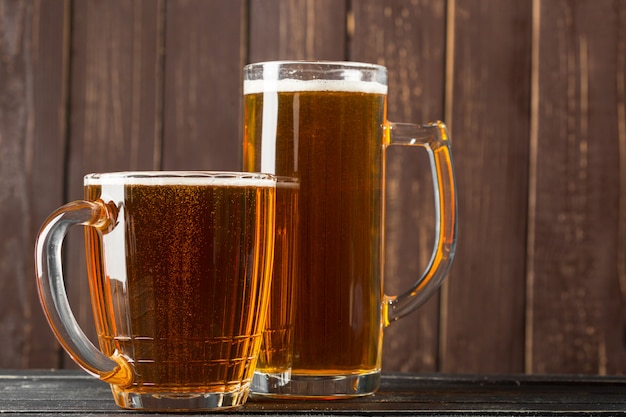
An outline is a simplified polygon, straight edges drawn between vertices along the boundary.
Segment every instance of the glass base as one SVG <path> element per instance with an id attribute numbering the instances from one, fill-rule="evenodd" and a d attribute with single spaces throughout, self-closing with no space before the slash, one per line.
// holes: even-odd
<path id="1" fill-rule="evenodd" d="M 177 411 L 196 411 L 219 410 L 238 407 L 244 404 L 248 398 L 249 390 L 248 386 L 237 391 L 229 392 L 189 393 L 138 393 L 134 392 L 113 390 L 115 401 L 118 406 L 126 409 L 139 410 L 162 411 L 166 412 Z"/>
<path id="2" fill-rule="evenodd" d="M 362 396 L 374 393 L 380 385 L 380 371 L 363 374 L 333 375 L 306 375 L 292 374 L 290 370 L 282 373 L 271 373 L 255 372 L 251 387 L 252 395 L 278 398 L 301 399 L 338 399 Z"/>

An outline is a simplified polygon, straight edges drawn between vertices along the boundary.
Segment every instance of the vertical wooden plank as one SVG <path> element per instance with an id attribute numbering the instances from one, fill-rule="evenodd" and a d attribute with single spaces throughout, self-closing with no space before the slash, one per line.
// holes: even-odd
<path id="1" fill-rule="evenodd" d="M 431 1 L 394 0 L 383 2 L 375 0 L 352 0 L 353 28 L 349 53 L 352 60 L 378 63 L 388 67 L 389 87 L 389 119 L 398 122 L 424 122 L 444 118 L 445 22 L 445 0 Z M 415 281 L 428 263 L 434 235 L 434 222 L 432 184 L 427 160 L 422 150 L 391 147 L 388 152 L 387 173 L 387 205 L 385 293 L 397 295 Z M 439 299 L 436 295 L 415 313 L 391 325 L 385 330 L 383 366 L 386 371 L 420 372 L 436 372 L 438 364 L 438 319 Z"/>
<path id="2" fill-rule="evenodd" d="M 250 28 L 248 62 L 257 62 L 271 60 L 344 60 L 346 51 L 346 0 L 250 0 Z"/>
<path id="3" fill-rule="evenodd" d="M 83 195 L 83 176 L 88 173 L 127 170 L 148 170 L 160 167 L 161 131 L 161 61 L 163 1 L 141 0 L 130 2 L 122 0 L 107 1 L 85 0 L 73 3 L 71 79 L 70 151 L 68 157 L 68 200 L 80 199 Z M 74 313 L 87 334 L 95 339 L 95 335 L 84 262 L 84 245 L 81 229 L 71 232 L 66 251 L 68 255 L 66 281 Z M 66 357 L 66 366 L 72 366 L 70 360 Z"/>
<path id="4" fill-rule="evenodd" d="M 59 367 L 59 347 L 49 329 L 38 300 L 35 284 L 33 257 L 35 235 L 46 216 L 63 202 L 63 167 L 66 129 L 65 120 L 66 56 L 68 48 L 65 36 L 69 23 L 67 19 L 68 3 L 64 1 L 56 2 L 33 1 L 29 2 L 1 1 L 0 6 L 0 158 L 0 292 L 2 299 L 0 306 L 0 368 Z"/>
<path id="5" fill-rule="evenodd" d="M 533 187 L 530 272 L 532 280 L 529 295 L 529 354 L 527 371 L 535 373 L 623 373 L 625 360 L 624 336 L 626 325 L 626 289 L 623 276 L 624 248 L 624 201 L 626 190 L 626 131 L 625 94 L 626 74 L 626 5 L 623 1 L 601 0 L 591 2 L 561 1 L 535 1 L 537 15 L 535 45 L 538 49 L 535 67 L 533 92 L 535 96 L 533 144 L 534 160 Z"/>
<path id="6" fill-rule="evenodd" d="M 158 14 L 163 3 L 146 0 L 129 2 L 118 0 L 103 2 L 95 0 L 75 2 L 74 7 L 72 43 L 71 139 L 70 170 L 70 197 L 82 196 L 82 175 L 91 172 L 130 169 L 158 169 L 160 161 L 154 156 L 160 145 L 159 133 L 160 128 L 159 101 L 161 62 L 159 58 L 160 39 Z"/>
<path id="7" fill-rule="evenodd" d="M 451 128 L 456 167 L 459 203 L 459 238 L 455 264 L 443 297 L 444 305 L 441 370 L 449 372 L 521 372 L 524 368 L 525 279 L 530 112 L 531 1 L 469 0 L 449 0 L 450 33 L 448 55 L 448 74 L 447 115 Z"/>
<path id="8" fill-rule="evenodd" d="M 166 52 L 164 90 L 164 139 L 163 168 L 169 169 L 241 170 L 241 120 L 242 68 L 244 64 L 245 42 L 245 1 L 197 0 L 168 1 L 166 9 Z"/>

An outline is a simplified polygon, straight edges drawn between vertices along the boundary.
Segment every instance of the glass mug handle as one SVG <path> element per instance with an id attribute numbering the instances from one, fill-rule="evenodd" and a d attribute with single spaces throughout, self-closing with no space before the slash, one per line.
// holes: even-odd
<path id="1" fill-rule="evenodd" d="M 456 190 L 450 145 L 450 141 L 445 123 L 439 122 L 423 125 L 387 122 L 385 129 L 385 146 L 396 145 L 424 147 L 428 153 L 434 186 L 435 202 L 436 229 L 433 253 L 425 271 L 409 290 L 398 296 L 385 296 L 385 326 L 413 311 L 424 303 L 439 287 L 448 273 L 452 263 L 456 245 L 457 223 L 457 209 Z"/>
<path id="2" fill-rule="evenodd" d="M 117 215 L 117 209 L 113 203 L 107 204 L 101 201 L 74 201 L 63 206 L 50 215 L 40 229 L 35 247 L 35 268 L 39 297 L 47 319 L 56 337 L 75 362 L 89 373 L 108 383 L 126 387 L 132 383 L 133 372 L 129 364 L 121 355 L 107 356 L 95 347 L 80 328 L 71 310 L 65 289 L 61 258 L 62 243 L 69 229 L 73 226 L 81 225 L 95 228 L 105 233 L 114 227 Z"/>

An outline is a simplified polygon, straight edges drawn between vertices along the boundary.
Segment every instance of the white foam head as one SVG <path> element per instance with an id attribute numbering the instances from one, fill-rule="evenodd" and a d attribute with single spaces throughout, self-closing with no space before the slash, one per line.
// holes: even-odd
<path id="1" fill-rule="evenodd" d="M 303 80 L 284 79 L 280 80 L 244 80 L 243 91 L 244 95 L 262 93 L 291 92 L 318 91 L 349 92 L 354 92 L 372 94 L 387 94 L 387 86 L 381 83 L 373 81 L 352 80 L 348 79 L 340 80 Z"/>
<path id="2" fill-rule="evenodd" d="M 273 187 L 277 185 L 274 177 L 265 174 L 253 173 L 242 173 L 211 171 L 146 171 L 144 172 L 124 172 L 97 174 L 89 174 L 84 177 L 84 185 L 141 185 L 158 186 L 173 185 L 206 186 Z"/>

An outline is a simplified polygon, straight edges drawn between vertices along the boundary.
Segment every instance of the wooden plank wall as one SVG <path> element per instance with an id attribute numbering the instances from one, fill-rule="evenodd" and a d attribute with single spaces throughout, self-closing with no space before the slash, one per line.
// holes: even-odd
<path id="1" fill-rule="evenodd" d="M 389 118 L 395 121 L 446 120 L 451 130 L 458 186 L 460 225 L 456 260 L 445 287 L 417 312 L 386 329 L 384 369 L 388 371 L 473 373 L 559 373 L 622 374 L 626 363 L 626 0 L 58 0 L 0 0 L 0 368 L 57 368 L 74 366 L 50 334 L 36 297 L 32 265 L 34 236 L 46 216 L 63 202 L 82 197 L 81 178 L 87 172 L 144 169 L 239 169 L 241 128 L 241 68 L 248 62 L 278 59 L 358 60 L 385 64 L 389 70 L 390 95 Z M 387 276 L 387 292 L 400 292 L 428 260 L 433 231 L 430 181 L 424 169 L 424 155 L 398 153 L 390 162 Z M 82 254 L 82 236 L 78 230 L 66 243 L 68 288 L 76 316 L 85 328 L 92 329 Z"/>

